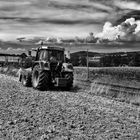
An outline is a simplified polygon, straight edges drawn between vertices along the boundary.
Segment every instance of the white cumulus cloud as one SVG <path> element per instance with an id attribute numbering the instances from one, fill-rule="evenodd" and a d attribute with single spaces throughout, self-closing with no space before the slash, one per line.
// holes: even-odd
<path id="1" fill-rule="evenodd" d="M 140 20 L 135 20 L 134 18 L 130 18 L 128 19 L 127 19 L 119 25 L 115 26 L 112 25 L 112 23 L 108 22 L 105 23 L 103 27 L 103 31 L 101 33 L 97 34 L 97 38 L 98 37 L 102 39 L 107 39 L 112 41 L 115 40 L 119 40 L 117 39 L 124 41 L 140 41 Z"/>

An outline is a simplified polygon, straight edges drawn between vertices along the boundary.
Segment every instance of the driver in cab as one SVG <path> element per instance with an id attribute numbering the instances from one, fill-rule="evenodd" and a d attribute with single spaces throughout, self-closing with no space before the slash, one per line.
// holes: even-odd
<path id="1" fill-rule="evenodd" d="M 50 56 L 50 62 L 57 62 L 57 60 L 55 54 L 51 53 Z"/>

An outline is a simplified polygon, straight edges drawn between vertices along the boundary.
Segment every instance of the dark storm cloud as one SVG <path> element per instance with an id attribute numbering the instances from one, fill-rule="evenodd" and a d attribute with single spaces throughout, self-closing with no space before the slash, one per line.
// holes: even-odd
<path id="1" fill-rule="evenodd" d="M 104 9 L 100 7 L 97 7 L 93 5 L 89 5 L 79 4 L 81 3 L 77 4 L 66 4 L 58 2 L 51 2 L 47 4 L 49 5 L 47 6 L 60 9 L 67 9 L 68 10 L 69 9 L 79 11 L 92 12 L 97 11 L 102 12 L 109 13 L 109 9 Z"/>
<path id="2" fill-rule="evenodd" d="M 85 19 L 87 20 L 83 19 L 72 20 L 58 19 L 40 18 L 41 19 L 37 18 L 30 18 L 26 17 L 28 18 L 13 17 L 0 17 L 0 20 L 15 21 L 26 24 L 35 24 L 39 23 L 54 24 L 62 24 L 66 25 L 79 24 L 86 24 L 84 25 L 89 24 L 100 24 L 103 22 L 99 20 L 94 21 L 96 20 L 89 19 Z"/>
<path id="3" fill-rule="evenodd" d="M 1 6 L 0 11 L 4 11 L 8 12 L 11 11 L 9 12 L 13 11 L 13 7 L 9 6 L 4 6 L 6 7 L 2 7 Z M 15 8 L 16 8 L 16 7 L 15 6 Z"/>
<path id="4" fill-rule="evenodd" d="M 55 33 L 59 34 L 63 36 L 67 35 L 73 35 L 74 33 L 78 33 L 78 35 L 84 34 L 89 31 L 98 32 L 102 25 L 107 21 L 114 23 L 120 22 L 124 19 L 127 18 L 127 14 L 131 16 L 138 15 L 140 12 L 132 13 L 132 11 L 140 9 L 140 5 L 138 0 L 82 0 L 21 0 L 23 1 L 15 0 L 0 0 L 0 25 L 1 30 L 0 37 L 7 37 L 8 33 L 12 33 L 14 37 L 18 34 L 24 34 L 31 33 L 29 34 L 41 33 L 41 35 L 44 35 L 46 30 L 46 35 Z"/>
<path id="5" fill-rule="evenodd" d="M 121 17 L 115 21 L 114 25 L 116 25 L 120 24 L 126 20 L 127 19 L 131 18 L 135 18 L 135 20 L 140 20 L 140 10 L 133 10 L 135 11 L 130 11 L 125 14 L 121 15 Z"/>
<path id="6" fill-rule="evenodd" d="M 104 3 L 108 2 L 106 3 L 111 3 L 117 0 L 100 0 L 100 2 Z M 123 0 L 121 1 L 130 2 L 135 2 L 140 3 L 140 1 L 138 0 Z M 99 2 L 99 0 L 90 0 L 88 1 L 95 2 Z"/>

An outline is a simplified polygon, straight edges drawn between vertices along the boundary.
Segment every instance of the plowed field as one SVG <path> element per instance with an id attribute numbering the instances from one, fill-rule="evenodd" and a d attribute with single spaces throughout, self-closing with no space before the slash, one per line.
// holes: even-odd
<path id="1" fill-rule="evenodd" d="M 60 91 L 54 90 L 41 92 L 33 89 L 24 87 L 18 82 L 16 78 L 4 75 L 0 75 L 0 140 L 140 140 L 140 113 L 139 109 L 135 106 L 131 106 L 130 104 L 118 102 L 113 100 L 102 97 L 96 96 L 91 95 L 86 92 L 78 91 Z"/>

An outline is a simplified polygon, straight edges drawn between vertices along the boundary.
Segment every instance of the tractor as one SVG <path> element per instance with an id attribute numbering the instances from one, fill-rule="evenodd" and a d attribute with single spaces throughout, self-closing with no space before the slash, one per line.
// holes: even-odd
<path id="1" fill-rule="evenodd" d="M 42 90 L 46 90 L 52 87 L 62 87 L 68 89 L 72 88 L 73 84 L 73 66 L 70 62 L 66 62 L 66 58 L 64 52 L 65 52 L 65 48 L 55 47 L 46 46 L 42 46 L 36 49 L 33 49 L 31 50 L 36 52 L 35 58 L 32 62 L 29 68 L 22 68 L 22 69 L 19 74 L 19 81 L 22 82 L 23 86 L 31 86 L 35 89 Z"/>

